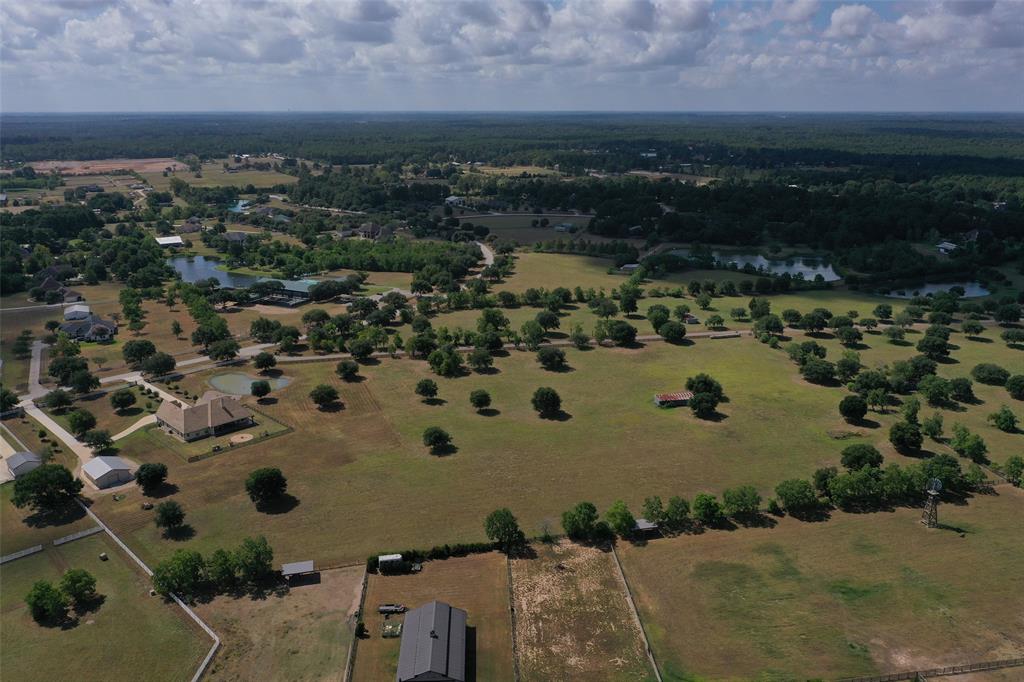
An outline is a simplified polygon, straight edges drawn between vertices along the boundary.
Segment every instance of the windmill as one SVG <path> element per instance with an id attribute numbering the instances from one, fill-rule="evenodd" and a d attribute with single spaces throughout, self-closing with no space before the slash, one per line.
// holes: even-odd
<path id="1" fill-rule="evenodd" d="M 934 528 L 938 526 L 938 516 L 937 512 L 939 495 L 942 487 L 941 481 L 934 477 L 930 482 L 926 494 L 927 496 L 921 522 L 929 528 Z"/>

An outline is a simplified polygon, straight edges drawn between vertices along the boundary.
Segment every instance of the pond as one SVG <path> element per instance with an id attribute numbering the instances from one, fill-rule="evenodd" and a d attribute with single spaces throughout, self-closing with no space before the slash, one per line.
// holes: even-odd
<path id="1" fill-rule="evenodd" d="M 235 288 L 243 288 L 248 287 L 255 283 L 259 278 L 253 276 L 233 273 L 217 269 L 218 259 L 201 256 L 190 257 L 186 256 L 177 256 L 168 259 L 167 263 L 180 273 L 182 281 L 191 283 L 212 278 L 216 279 L 222 287 Z"/>
<path id="2" fill-rule="evenodd" d="M 236 395 L 249 395 L 252 382 L 259 380 L 265 380 L 269 382 L 272 392 L 288 386 L 291 380 L 283 376 L 275 377 L 267 377 L 253 376 L 239 372 L 230 372 L 228 373 L 218 374 L 210 378 L 208 382 L 213 388 L 224 393 Z"/>
<path id="3" fill-rule="evenodd" d="M 964 289 L 964 298 L 971 298 L 988 296 L 991 292 L 984 287 L 978 282 L 952 282 L 948 283 L 935 283 L 903 288 L 889 292 L 886 297 L 906 299 L 949 291 L 952 287 L 960 287 Z"/>
<path id="4" fill-rule="evenodd" d="M 840 277 L 829 263 L 813 257 L 794 257 L 786 259 L 770 259 L 758 254 L 724 252 L 715 250 L 712 254 L 716 261 L 727 265 L 735 262 L 737 268 L 742 268 L 748 264 L 757 269 L 779 275 L 787 273 L 794 277 L 800 274 L 807 280 L 814 280 L 819 273 L 825 281 L 838 281 Z M 690 253 L 689 249 L 673 249 L 670 254 L 682 257 L 689 257 Z"/>
<path id="5" fill-rule="evenodd" d="M 247 200 L 243 200 L 239 199 L 235 204 L 228 209 L 230 212 L 237 213 L 242 213 L 248 206 L 251 202 Z"/>

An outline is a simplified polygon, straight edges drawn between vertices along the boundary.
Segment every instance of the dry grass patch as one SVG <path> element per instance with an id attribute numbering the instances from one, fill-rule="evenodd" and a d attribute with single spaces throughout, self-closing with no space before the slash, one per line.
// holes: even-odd
<path id="1" fill-rule="evenodd" d="M 645 654 L 640 631 L 629 609 L 623 585 L 619 578 L 610 552 L 563 541 L 557 544 L 535 544 L 536 558 L 519 558 L 512 561 L 513 591 L 516 613 L 516 634 L 522 680 L 565 680 L 585 677 L 590 680 L 654 680 Z"/>
<path id="2" fill-rule="evenodd" d="M 401 603 L 412 609 L 437 598 L 468 612 L 467 661 L 467 678 L 482 681 L 513 679 L 512 644 L 507 585 L 507 566 L 505 555 L 493 552 L 465 557 L 424 563 L 422 573 L 396 576 L 369 575 L 363 617 L 369 636 L 358 642 L 353 680 L 357 682 L 377 682 L 394 679 L 397 668 L 400 638 L 381 638 L 383 616 L 376 612 L 380 603 Z M 472 672 L 475 655 L 475 678 Z M 403 619 L 402 615 L 390 619 Z"/>

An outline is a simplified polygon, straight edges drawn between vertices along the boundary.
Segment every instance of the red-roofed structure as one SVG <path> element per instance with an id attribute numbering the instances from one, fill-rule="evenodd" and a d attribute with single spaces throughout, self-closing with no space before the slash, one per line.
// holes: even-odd
<path id="1" fill-rule="evenodd" d="M 667 407 L 682 406 L 686 405 L 693 396 L 693 393 L 689 391 L 681 391 L 679 392 L 656 394 L 654 400 L 655 405 L 661 407 Z"/>

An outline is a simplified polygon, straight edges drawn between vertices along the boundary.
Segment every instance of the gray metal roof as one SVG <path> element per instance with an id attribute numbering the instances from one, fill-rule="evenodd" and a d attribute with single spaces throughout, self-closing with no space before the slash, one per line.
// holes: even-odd
<path id="1" fill-rule="evenodd" d="M 466 678 L 466 632 L 467 612 L 435 600 L 407 613 L 403 626 L 396 682 L 405 682 L 421 680 L 464 682 Z"/>
<path id="2" fill-rule="evenodd" d="M 287 577 L 291 575 L 295 575 L 305 573 L 310 573 L 314 571 L 314 560 L 308 560 L 306 561 L 302 561 L 283 564 L 281 570 L 282 576 Z"/>
<path id="3" fill-rule="evenodd" d="M 32 452 L 20 451 L 10 455 L 7 459 L 7 465 L 12 473 L 17 469 L 27 464 L 41 465 L 42 461 L 41 457 Z"/>

